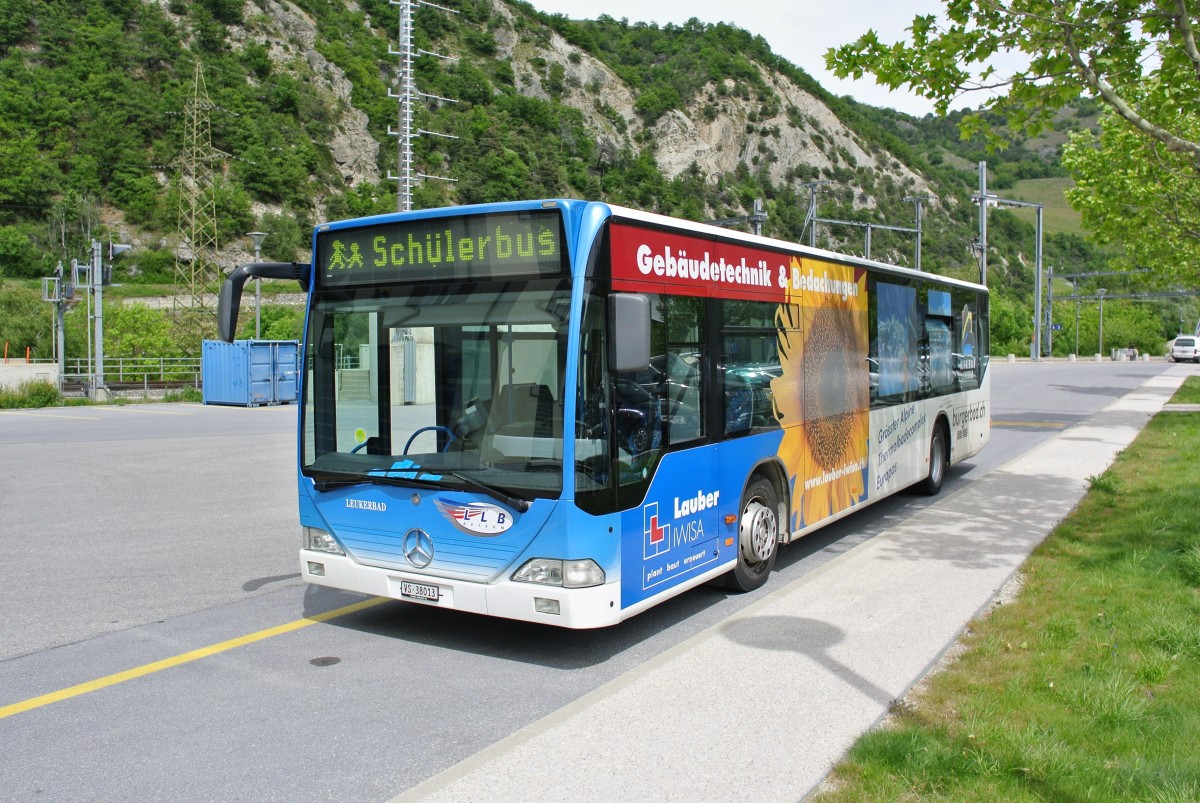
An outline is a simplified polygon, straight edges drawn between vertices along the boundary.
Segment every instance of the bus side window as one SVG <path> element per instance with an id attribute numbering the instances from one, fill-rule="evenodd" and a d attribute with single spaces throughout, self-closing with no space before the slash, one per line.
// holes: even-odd
<path id="1" fill-rule="evenodd" d="M 973 291 L 956 289 L 952 294 L 953 312 L 952 356 L 957 390 L 967 390 L 979 388 L 988 348 L 986 314 L 981 314 L 980 306 L 981 298 Z"/>
<path id="2" fill-rule="evenodd" d="M 878 374 L 871 378 L 877 388 L 877 401 L 879 405 L 894 405 L 916 400 L 922 394 L 925 369 L 922 365 L 922 358 L 928 358 L 927 350 L 923 355 L 920 341 L 924 339 L 924 327 L 918 316 L 916 287 L 909 283 L 877 281 L 874 288 L 875 310 L 870 352 L 878 365 L 869 365 L 869 372 Z"/>
<path id="3" fill-rule="evenodd" d="M 782 374 L 776 344 L 775 314 L 778 306 L 775 302 L 737 301 L 724 301 L 722 313 L 722 365 L 724 412 L 723 419 L 725 435 L 741 434 L 754 430 L 780 426 L 774 411 L 771 381 Z"/>
<path id="4" fill-rule="evenodd" d="M 724 391 L 725 405 L 725 412 L 724 421 L 726 434 L 738 434 L 749 431 L 753 423 L 754 405 L 754 391 L 744 377 L 735 371 L 726 370 L 725 379 L 725 387 Z"/>
<path id="5" fill-rule="evenodd" d="M 660 296 L 665 320 L 666 343 L 661 364 L 662 382 L 660 386 L 661 402 L 665 422 L 664 433 L 664 445 L 673 445 L 701 438 L 705 435 L 701 362 L 704 341 L 705 303 L 703 299 L 689 296 Z"/>
<path id="6" fill-rule="evenodd" d="M 703 438 L 705 431 L 701 362 L 704 340 L 705 299 L 688 296 L 651 295 L 651 364 L 647 370 L 614 375 L 614 425 L 616 434 L 619 498 L 622 505 L 641 498 L 662 456 L 669 447 Z"/>

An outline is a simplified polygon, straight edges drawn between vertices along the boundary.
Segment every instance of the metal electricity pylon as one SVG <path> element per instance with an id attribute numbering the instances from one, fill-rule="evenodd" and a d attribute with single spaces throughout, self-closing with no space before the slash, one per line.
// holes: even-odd
<path id="1" fill-rule="evenodd" d="M 218 229 L 214 177 L 217 167 L 227 155 L 213 147 L 211 137 L 210 112 L 217 107 L 208 96 L 201 63 L 198 58 L 195 64 L 192 91 L 184 106 L 184 147 L 174 161 L 179 192 L 178 220 L 179 244 L 176 250 L 175 271 L 175 309 L 201 310 L 206 307 L 206 289 L 216 274 L 216 254 L 218 247 Z"/>

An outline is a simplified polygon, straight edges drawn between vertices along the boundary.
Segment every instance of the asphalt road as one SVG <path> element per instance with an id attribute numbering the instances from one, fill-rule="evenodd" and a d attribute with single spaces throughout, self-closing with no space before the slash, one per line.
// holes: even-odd
<path id="1" fill-rule="evenodd" d="M 301 584 L 297 574 L 298 525 L 294 495 L 295 409 L 149 405 L 0 412 L 0 612 L 0 708 L 42 701 L 0 720 L 0 800 L 383 799 L 403 792 L 647 665 L 760 602 L 762 595 L 819 570 L 880 534 L 920 515 L 931 501 L 902 494 L 785 548 L 770 584 L 758 594 L 737 595 L 702 587 L 612 629 L 572 632 L 388 602 L 318 622 L 310 618 L 360 602 L 361 598 Z M 964 490 L 1172 366 L 1158 363 L 993 364 L 993 441 L 975 460 L 952 469 L 942 496 Z M 556 797 L 550 788 L 529 790 L 532 799 Z"/>

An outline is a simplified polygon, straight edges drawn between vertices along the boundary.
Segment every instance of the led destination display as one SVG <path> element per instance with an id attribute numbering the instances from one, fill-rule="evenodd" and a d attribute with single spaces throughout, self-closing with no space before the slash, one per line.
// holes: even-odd
<path id="1" fill-rule="evenodd" d="M 317 233 L 317 275 L 322 286 L 337 287 L 398 281 L 488 279 L 523 276 L 546 277 L 563 275 L 566 255 L 560 214 L 555 211 L 479 215 L 399 222 Z"/>

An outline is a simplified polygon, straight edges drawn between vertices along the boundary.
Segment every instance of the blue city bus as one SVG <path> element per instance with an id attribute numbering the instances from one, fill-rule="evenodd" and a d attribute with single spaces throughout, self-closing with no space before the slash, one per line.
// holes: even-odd
<path id="1" fill-rule="evenodd" d="M 766 583 L 780 546 L 903 488 L 937 493 L 950 466 L 977 453 L 989 439 L 988 294 L 983 286 L 733 231 L 594 202 L 544 200 L 422 210 L 323 224 L 315 228 L 312 263 L 258 263 L 235 268 L 221 289 L 220 337 L 232 339 L 243 285 L 250 277 L 295 278 L 308 293 L 299 411 L 298 478 L 302 577 L 310 583 L 449 609 L 576 628 L 610 626 L 697 585 L 716 581 L 743 592 Z"/>

